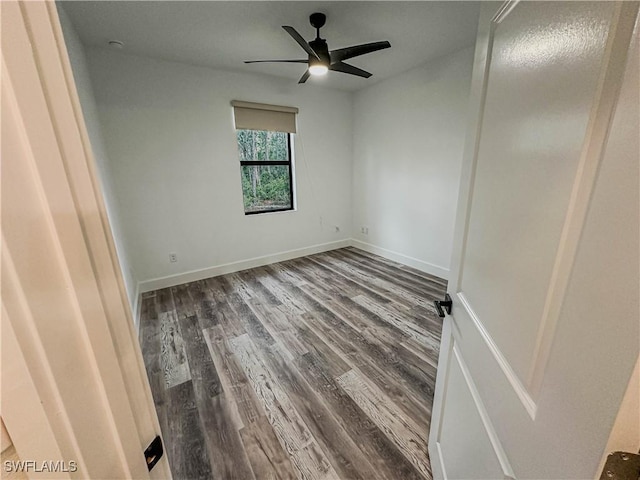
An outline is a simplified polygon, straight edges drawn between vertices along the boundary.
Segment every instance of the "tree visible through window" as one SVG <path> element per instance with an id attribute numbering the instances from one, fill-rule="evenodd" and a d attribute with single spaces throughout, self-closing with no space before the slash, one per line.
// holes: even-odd
<path id="1" fill-rule="evenodd" d="M 245 214 L 251 214 L 289 210 L 293 209 L 293 196 L 290 133 L 260 130 L 240 130 L 236 130 L 242 175 L 242 186 Z"/>

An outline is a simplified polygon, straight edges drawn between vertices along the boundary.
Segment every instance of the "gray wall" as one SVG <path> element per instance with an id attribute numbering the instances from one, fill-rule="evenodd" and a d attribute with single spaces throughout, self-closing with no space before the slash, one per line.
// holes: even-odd
<path id="1" fill-rule="evenodd" d="M 134 268 L 142 282 L 157 280 L 141 286 L 142 290 L 161 284 L 182 283 L 190 272 L 213 269 L 228 264 L 347 239 L 350 231 L 351 205 L 352 99 L 349 93 L 311 86 L 303 88 L 289 81 L 273 77 L 235 73 L 128 55 L 108 49 L 87 48 L 87 59 L 117 197 L 123 206 L 121 220 Z M 231 104 L 233 99 L 299 107 L 298 132 L 294 138 L 295 187 L 297 202 L 295 211 L 245 216 L 241 187 L 241 175 Z M 178 263 L 170 263 L 168 256 L 172 252 L 177 253 Z"/>
<path id="2" fill-rule="evenodd" d="M 353 237 L 418 268 L 445 278 L 448 274 L 453 239 L 454 225 L 467 119 L 467 107 L 472 70 L 473 48 L 469 48 L 441 58 L 357 92 L 354 101 L 353 210 Z M 362 226 L 368 227 L 368 235 L 361 232 Z"/>
<path id="3" fill-rule="evenodd" d="M 86 52 L 74 28 L 64 10 L 58 5 L 58 11 L 73 72 L 77 91 L 80 99 L 85 123 L 90 140 L 99 179 L 103 193 L 106 208 L 110 223 L 130 305 L 133 311 L 136 301 L 136 291 L 138 279 L 130 261 L 130 250 L 128 246 L 128 237 L 123 229 L 121 213 L 124 207 L 117 197 L 109 160 L 103 139 L 101 127 L 96 106 L 93 87 L 87 66 Z"/>

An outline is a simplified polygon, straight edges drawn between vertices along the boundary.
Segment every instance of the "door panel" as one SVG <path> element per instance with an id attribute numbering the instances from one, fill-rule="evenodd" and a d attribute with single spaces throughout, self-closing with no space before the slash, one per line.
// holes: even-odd
<path id="1" fill-rule="evenodd" d="M 438 447 L 440 452 L 443 469 L 449 478 L 459 479 L 496 478 L 508 477 L 510 469 L 507 465 L 504 469 L 501 463 L 501 447 L 496 448 L 488 432 L 493 431 L 479 396 L 457 347 L 453 339 L 452 354 L 449 359 L 450 364 L 445 367 L 449 369 L 446 395 L 447 401 L 443 406 L 442 417 L 442 433 L 438 440 Z M 465 436 L 457 435 L 461 431 L 467 431 Z M 462 456 L 466 457 L 465 462 L 457 461 Z"/>
<path id="2" fill-rule="evenodd" d="M 461 288 L 468 303 L 520 380 L 526 382 L 532 359 L 573 185 L 577 180 L 578 167 L 598 80 L 614 5 L 610 3 L 554 3 L 551 9 L 545 1 L 519 4 L 494 24 L 489 73 L 469 225 Z"/>
<path id="3" fill-rule="evenodd" d="M 594 478 L 638 354 L 640 335 L 640 191 L 638 68 L 638 2 L 510 2 L 497 9 L 489 3 L 482 6 L 472 83 L 470 122 L 463 163 L 449 293 L 453 301 L 452 316 L 445 317 L 429 444 L 434 478 Z"/>

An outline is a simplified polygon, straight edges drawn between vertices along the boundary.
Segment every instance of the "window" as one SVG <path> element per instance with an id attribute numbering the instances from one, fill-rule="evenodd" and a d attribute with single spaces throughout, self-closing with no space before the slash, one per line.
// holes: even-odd
<path id="1" fill-rule="evenodd" d="M 241 173 L 241 185 L 244 202 L 245 215 L 290 210 L 294 209 L 294 185 L 292 158 L 292 134 L 296 132 L 296 108 L 252 103 L 247 102 L 233 101 L 237 143 Z"/>
<path id="2" fill-rule="evenodd" d="M 291 142 L 289 133 L 263 130 L 237 130 L 237 139 L 241 168 L 242 188 L 244 203 L 245 214 L 251 214 L 289 210 L 293 210 L 293 180 L 291 160 Z"/>

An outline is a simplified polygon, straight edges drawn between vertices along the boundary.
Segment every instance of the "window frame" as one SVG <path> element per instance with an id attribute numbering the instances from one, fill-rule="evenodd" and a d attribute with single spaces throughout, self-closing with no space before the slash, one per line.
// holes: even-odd
<path id="1" fill-rule="evenodd" d="M 295 210 L 295 203 L 293 179 L 292 133 L 288 132 L 277 132 L 286 134 L 287 144 L 287 156 L 288 160 L 278 160 L 274 161 L 264 160 L 240 160 L 241 172 L 241 178 L 242 176 L 242 167 L 247 166 L 288 166 L 289 176 L 289 193 L 291 202 L 291 206 L 287 208 L 280 208 L 247 212 L 244 206 L 244 191 L 242 191 L 243 201 L 243 208 L 245 216 L 248 215 L 252 215 L 290 211 Z M 275 132 L 275 130 L 254 130 L 256 131 Z M 251 130 L 249 129 L 236 129 L 236 143 L 237 141 L 237 130 Z M 241 183 L 241 191 L 242 189 L 242 181 Z"/>

